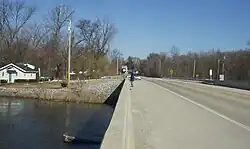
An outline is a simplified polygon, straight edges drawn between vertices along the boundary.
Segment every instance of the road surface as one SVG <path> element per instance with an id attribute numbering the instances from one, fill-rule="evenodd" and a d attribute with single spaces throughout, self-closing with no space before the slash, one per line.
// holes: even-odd
<path id="1" fill-rule="evenodd" d="M 244 149 L 250 149 L 250 93 L 247 91 L 204 85 L 190 82 L 162 79 L 146 79 L 148 80 L 135 81 L 135 86 L 130 92 L 132 103 L 132 114 L 134 127 L 135 145 L 135 149 L 161 149 L 165 148 L 178 149 Z"/>

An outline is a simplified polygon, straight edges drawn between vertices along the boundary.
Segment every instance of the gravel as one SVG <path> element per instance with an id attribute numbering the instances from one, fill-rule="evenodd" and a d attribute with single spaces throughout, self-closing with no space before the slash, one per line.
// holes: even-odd
<path id="1" fill-rule="evenodd" d="M 104 95 L 106 98 L 111 95 L 111 94 L 121 82 L 120 80 L 112 80 L 108 82 L 107 82 L 94 85 L 90 85 L 88 88 L 88 90 L 92 92 L 93 93 L 101 95 Z"/>

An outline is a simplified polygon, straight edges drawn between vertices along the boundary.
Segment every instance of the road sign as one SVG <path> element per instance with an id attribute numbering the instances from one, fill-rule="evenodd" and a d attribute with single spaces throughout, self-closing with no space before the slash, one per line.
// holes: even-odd
<path id="1" fill-rule="evenodd" d="M 224 81 L 224 75 L 223 74 L 221 75 L 220 76 L 219 80 L 222 81 Z"/>

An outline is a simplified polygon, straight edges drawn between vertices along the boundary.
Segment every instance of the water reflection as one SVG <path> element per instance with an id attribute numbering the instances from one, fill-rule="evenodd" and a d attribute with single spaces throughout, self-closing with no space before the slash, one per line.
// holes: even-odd
<path id="1" fill-rule="evenodd" d="M 107 105 L 74 104 L 70 104 L 50 102 L 44 102 L 32 100 L 20 100 L 0 99 L 0 149 L 57 149 L 68 149 L 82 148 L 95 149 L 100 148 L 100 144 L 86 144 L 70 145 L 63 143 L 62 133 L 67 132 L 80 138 L 97 139 L 95 138 L 102 139 L 108 126 L 113 113 L 113 108 Z"/>
<path id="2" fill-rule="evenodd" d="M 23 103 L 22 101 L 18 101 L 2 100 L 4 101 L 0 102 L 0 115 L 1 113 L 2 117 L 13 116 L 18 114 L 23 108 Z"/>

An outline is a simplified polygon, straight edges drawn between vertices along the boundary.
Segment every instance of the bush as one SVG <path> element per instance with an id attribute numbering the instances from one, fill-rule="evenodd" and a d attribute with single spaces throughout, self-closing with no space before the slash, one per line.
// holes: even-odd
<path id="1" fill-rule="evenodd" d="M 67 87 L 67 83 L 68 82 L 65 81 L 61 82 L 61 87 Z"/>
<path id="2" fill-rule="evenodd" d="M 43 76 L 39 78 L 39 81 L 46 81 L 53 80 L 53 78 L 51 77 L 43 77 Z"/>

